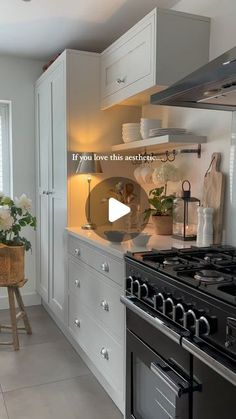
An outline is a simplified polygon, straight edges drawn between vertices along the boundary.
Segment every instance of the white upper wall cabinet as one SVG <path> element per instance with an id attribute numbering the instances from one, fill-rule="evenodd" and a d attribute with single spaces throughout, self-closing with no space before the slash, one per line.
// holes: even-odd
<path id="1" fill-rule="evenodd" d="M 167 86 L 172 84 L 208 61 L 209 55 L 210 19 L 203 17 L 161 9 L 155 9 L 120 38 L 116 41 L 101 54 L 101 108 L 104 109 L 119 103 L 129 98 L 155 86 Z"/>

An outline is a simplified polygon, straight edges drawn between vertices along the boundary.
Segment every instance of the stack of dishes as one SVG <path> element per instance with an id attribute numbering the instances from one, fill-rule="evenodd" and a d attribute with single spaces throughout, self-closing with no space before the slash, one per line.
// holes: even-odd
<path id="1" fill-rule="evenodd" d="M 186 134 L 190 134 L 190 132 L 185 129 L 179 128 L 153 128 L 149 130 L 149 138 L 161 136 L 168 135 L 177 135 Z"/>
<path id="2" fill-rule="evenodd" d="M 162 121 L 158 119 L 155 119 L 141 118 L 140 128 L 140 132 L 143 139 L 145 139 L 149 138 L 149 131 L 152 129 L 156 129 L 161 127 Z"/>
<path id="3" fill-rule="evenodd" d="M 124 142 L 126 143 L 136 141 L 138 141 L 142 139 L 140 133 L 140 124 L 138 123 L 126 123 L 122 125 L 122 137 Z"/>

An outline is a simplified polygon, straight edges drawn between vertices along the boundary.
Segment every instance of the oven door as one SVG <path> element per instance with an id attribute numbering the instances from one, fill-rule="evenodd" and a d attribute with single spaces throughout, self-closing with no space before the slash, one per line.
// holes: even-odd
<path id="1" fill-rule="evenodd" d="M 131 331 L 127 330 L 127 356 L 126 360 L 127 364 L 126 389 L 126 419 L 171 419 L 173 418 L 190 419 L 191 415 L 190 413 L 191 409 L 189 396 L 191 388 L 189 381 L 180 374 L 172 363 L 167 362 L 135 335 Z"/>

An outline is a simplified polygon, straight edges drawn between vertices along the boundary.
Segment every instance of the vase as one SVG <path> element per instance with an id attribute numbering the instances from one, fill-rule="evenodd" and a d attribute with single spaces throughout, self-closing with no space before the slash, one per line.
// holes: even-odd
<path id="1" fill-rule="evenodd" d="M 0 271 L 0 286 L 9 286 L 18 284 L 24 281 L 25 277 L 24 275 L 25 265 L 25 257 L 24 259 L 25 251 L 25 246 L 7 246 L 1 245 L 0 250 L 0 264 L 1 262 Z"/>
<path id="2" fill-rule="evenodd" d="M 158 235 L 172 235 L 173 221 L 173 217 L 171 216 L 165 215 L 167 216 L 157 216 L 153 215 L 152 217 L 153 225 L 154 223 L 155 233 Z"/>

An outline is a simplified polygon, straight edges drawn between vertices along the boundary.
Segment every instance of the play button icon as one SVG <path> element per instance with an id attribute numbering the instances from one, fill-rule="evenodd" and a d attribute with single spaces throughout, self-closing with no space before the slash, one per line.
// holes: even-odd
<path id="1" fill-rule="evenodd" d="M 108 203 L 108 216 L 109 222 L 114 222 L 123 217 L 131 212 L 131 211 L 130 207 L 122 203 L 116 199 L 114 198 L 109 198 Z"/>
<path id="2" fill-rule="evenodd" d="M 92 178 L 92 183 L 91 192 L 85 206 L 85 211 L 86 219 L 91 221 L 96 227 L 94 233 L 100 237 L 112 243 L 131 240 L 138 235 L 146 226 L 148 220 L 144 219 L 143 212 L 149 206 L 148 197 L 145 190 L 140 187 L 133 179 L 121 177 L 110 177 L 98 182 L 93 188 L 93 184 L 96 180 Z"/>

